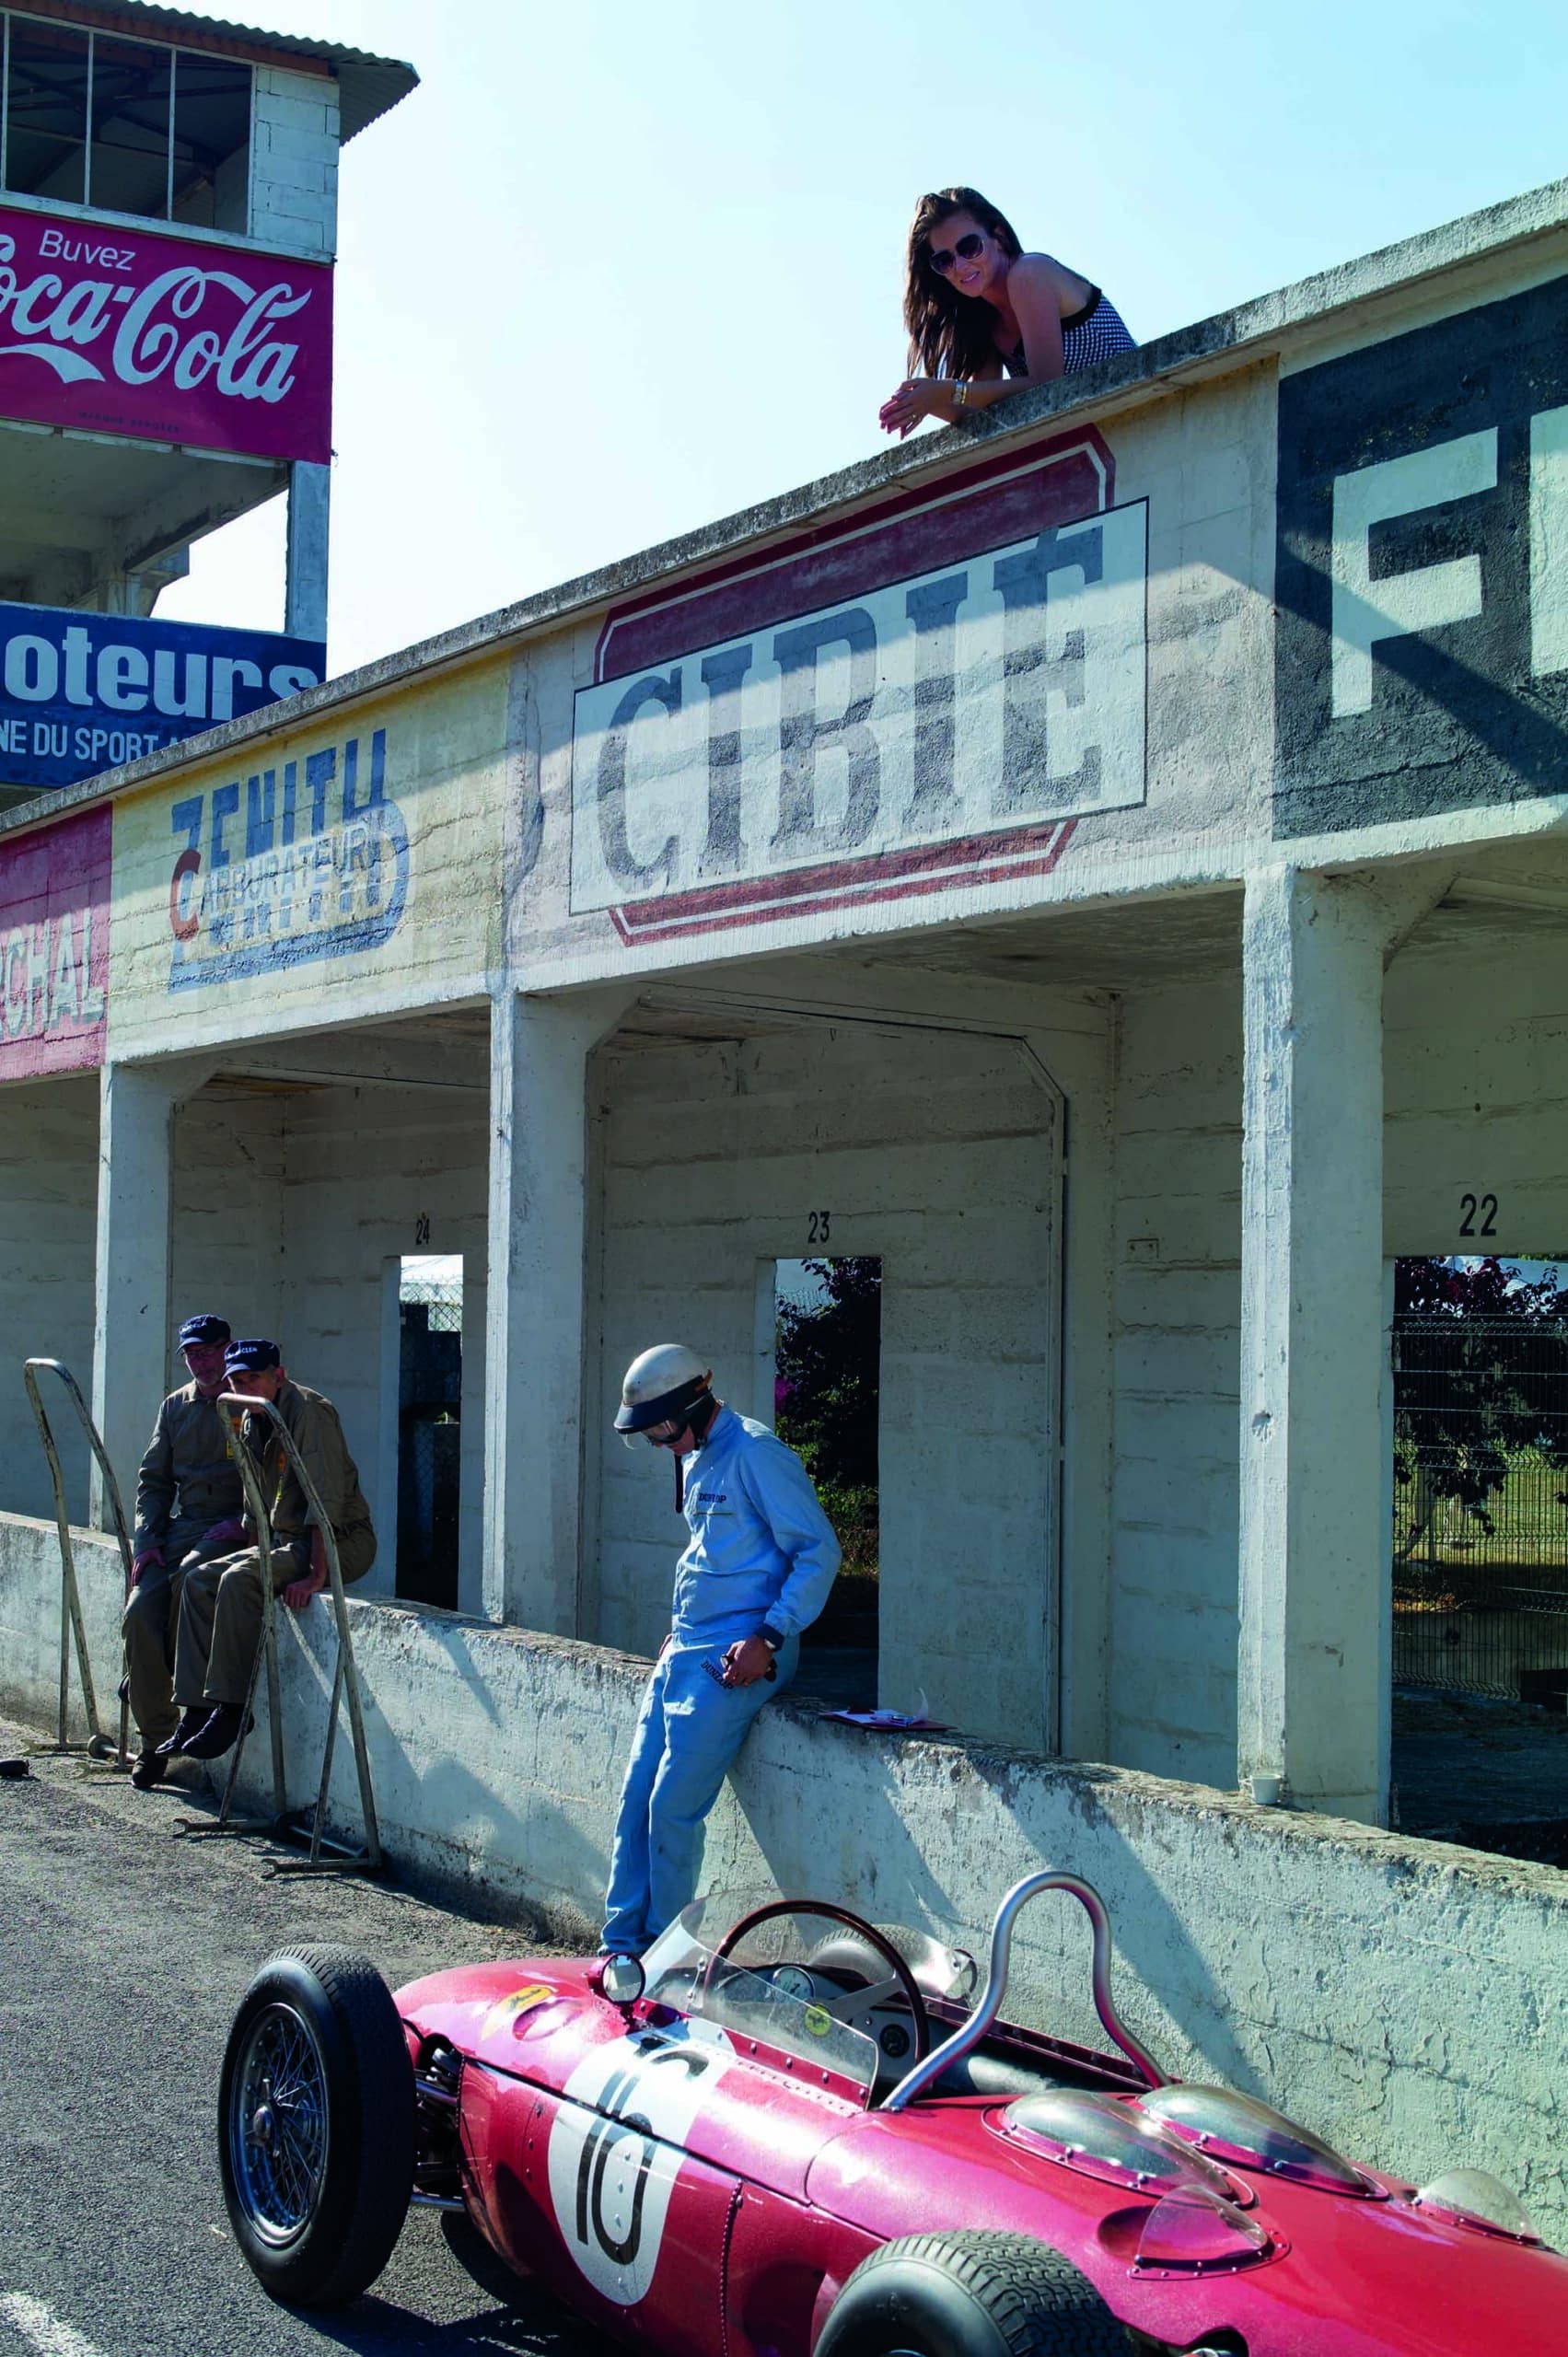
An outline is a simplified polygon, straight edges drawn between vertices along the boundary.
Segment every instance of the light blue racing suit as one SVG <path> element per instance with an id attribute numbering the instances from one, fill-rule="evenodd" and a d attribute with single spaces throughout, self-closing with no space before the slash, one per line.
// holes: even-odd
<path id="1" fill-rule="evenodd" d="M 721 1407 L 702 1446 L 686 1458 L 683 1511 L 691 1535 L 677 1566 L 672 1631 L 646 1690 L 623 1784 L 612 1852 L 603 1948 L 639 1954 L 655 1940 L 695 1894 L 703 1852 L 704 1820 L 757 1712 L 792 1680 L 798 1662 L 799 1634 L 820 1612 L 840 1564 L 840 1548 L 800 1459 L 764 1425 Z M 765 1631 L 778 1643 L 775 1680 L 726 1688 L 714 1676 L 730 1643 Z"/>

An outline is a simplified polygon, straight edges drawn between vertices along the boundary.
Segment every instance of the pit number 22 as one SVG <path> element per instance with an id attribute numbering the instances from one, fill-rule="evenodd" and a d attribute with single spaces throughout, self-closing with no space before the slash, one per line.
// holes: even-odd
<path id="1" fill-rule="evenodd" d="M 1495 1235 L 1495 1222 L 1499 1206 L 1496 1195 L 1489 1192 L 1478 1198 L 1475 1194 L 1467 1192 L 1459 1199 L 1462 1216 L 1459 1231 L 1460 1236 L 1490 1237 Z M 1481 1225 L 1476 1225 L 1479 1214 Z"/>

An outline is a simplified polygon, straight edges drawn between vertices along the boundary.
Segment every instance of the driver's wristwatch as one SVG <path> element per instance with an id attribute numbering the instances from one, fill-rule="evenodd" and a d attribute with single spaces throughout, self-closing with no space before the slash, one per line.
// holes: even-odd
<path id="1" fill-rule="evenodd" d="M 769 1648 L 771 1652 L 776 1655 L 785 1641 L 784 1636 L 770 1625 L 765 1625 L 757 1631 L 758 1636 Z"/>

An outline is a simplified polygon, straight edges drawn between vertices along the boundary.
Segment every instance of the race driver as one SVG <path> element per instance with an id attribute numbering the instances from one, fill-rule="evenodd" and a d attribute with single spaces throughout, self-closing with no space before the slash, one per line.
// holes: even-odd
<path id="1" fill-rule="evenodd" d="M 730 1765 L 762 1705 L 790 1683 L 797 1666 L 800 1631 L 819 1617 L 839 1568 L 841 1550 L 801 1459 L 765 1425 L 729 1410 L 713 1394 L 711 1369 L 685 1345 L 663 1344 L 643 1353 L 627 1370 L 615 1426 L 631 1447 L 640 1436 L 675 1457 L 677 1510 L 683 1512 L 691 1537 L 677 1564 L 671 1630 L 648 1684 L 626 1770 L 614 1834 L 602 1951 L 641 1954 L 693 1897 L 702 1861 L 704 1823 Z"/>

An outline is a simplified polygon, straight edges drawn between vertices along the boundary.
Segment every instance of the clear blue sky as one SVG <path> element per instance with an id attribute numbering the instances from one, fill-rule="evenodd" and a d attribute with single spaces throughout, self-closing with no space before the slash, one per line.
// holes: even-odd
<path id="1" fill-rule="evenodd" d="M 424 86 L 343 154 L 338 299 L 331 658 L 337 671 L 849 462 L 879 446 L 877 406 L 901 376 L 900 250 L 915 195 L 953 180 L 978 185 L 1008 214 L 1023 238 L 1103 283 L 1138 336 L 1151 336 L 1568 171 L 1568 15 L 1562 6 L 1437 0 L 1250 1 L 1098 0 L 1095 6 L 799 0 L 767 9 L 726 1 L 252 0 L 233 14 L 412 60 Z M 281 615 L 281 505 L 206 543 L 159 613 L 276 628 Z"/>

